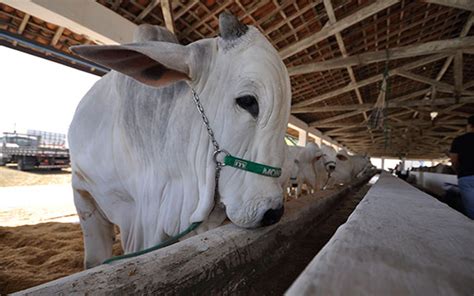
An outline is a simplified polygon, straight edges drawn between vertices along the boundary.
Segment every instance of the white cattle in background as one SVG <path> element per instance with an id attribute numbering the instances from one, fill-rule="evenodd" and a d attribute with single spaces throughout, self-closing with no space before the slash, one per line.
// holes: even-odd
<path id="1" fill-rule="evenodd" d="M 329 175 L 336 167 L 336 151 L 331 147 L 323 144 L 321 148 L 315 143 L 309 142 L 301 151 L 297 159 L 299 188 L 301 188 L 304 183 L 310 192 L 321 190 L 328 182 Z M 301 192 L 301 189 L 297 191 Z"/>
<path id="2" fill-rule="evenodd" d="M 368 157 L 360 155 L 349 155 L 347 151 L 344 149 L 337 153 L 336 159 L 336 168 L 331 176 L 331 180 L 330 185 L 333 186 L 339 184 L 347 184 L 358 178 L 364 174 L 372 165 Z"/>
<path id="3" fill-rule="evenodd" d="M 290 79 L 280 56 L 270 43 L 256 28 L 241 24 L 234 16 L 224 13 L 219 17 L 220 37 L 202 40 L 183 46 L 170 39 L 166 42 L 149 40 L 161 36 L 147 31 L 135 38 L 139 43 L 108 46 L 82 46 L 72 48 L 74 52 L 87 59 L 113 69 L 94 85 L 79 104 L 69 130 L 74 198 L 84 235 L 86 268 L 96 266 L 111 256 L 115 224 L 120 227 L 122 247 L 128 253 L 148 248 L 182 232 L 195 222 L 204 221 L 198 229 L 206 230 L 213 215 L 226 216 L 236 225 L 249 228 L 276 223 L 284 212 L 282 190 L 277 178 L 272 178 L 228 167 L 222 169 L 218 185 L 219 193 L 215 197 L 216 165 L 213 159 L 213 148 L 202 119 L 193 102 L 191 87 L 198 94 L 220 146 L 235 156 L 276 167 L 282 167 L 284 156 L 284 137 L 290 111 Z"/>
<path id="4" fill-rule="evenodd" d="M 303 148 L 298 146 L 286 146 L 287 151 L 284 163 L 282 169 L 282 174 L 279 178 L 280 183 L 287 198 L 293 195 L 293 190 L 295 197 L 298 197 L 300 192 L 298 191 L 300 188 L 298 185 L 298 176 L 299 168 L 297 163 L 299 154 Z"/>

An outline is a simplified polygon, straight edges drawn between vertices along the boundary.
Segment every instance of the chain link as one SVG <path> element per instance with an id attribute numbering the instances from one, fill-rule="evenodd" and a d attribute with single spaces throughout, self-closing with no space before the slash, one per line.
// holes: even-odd
<path id="1" fill-rule="evenodd" d="M 217 159 L 218 155 L 222 153 L 228 155 L 230 154 L 225 150 L 221 150 L 219 145 L 216 139 L 207 116 L 206 115 L 203 107 L 199 98 L 197 94 L 193 88 L 191 88 L 193 100 L 201 116 L 212 144 L 214 148 L 213 157 L 215 164 L 216 162 L 215 187 L 215 191 L 216 195 L 215 196 L 216 200 L 218 200 L 219 191 L 218 186 L 221 168 L 225 166 L 225 164 Z"/>
<path id="2" fill-rule="evenodd" d="M 214 153 L 220 151 L 220 147 L 216 139 L 213 131 L 211 127 L 208 119 L 205 113 L 204 109 L 196 92 L 191 88 L 193 99 L 199 112 L 200 113 L 203 120 L 203 122 L 207 130 L 210 139 L 214 147 Z"/>

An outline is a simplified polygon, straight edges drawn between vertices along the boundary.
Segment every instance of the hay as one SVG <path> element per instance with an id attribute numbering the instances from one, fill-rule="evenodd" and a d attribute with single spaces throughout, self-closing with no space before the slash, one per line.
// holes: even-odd
<path id="1" fill-rule="evenodd" d="M 62 277 L 78 272 L 83 270 L 83 243 L 82 232 L 79 224 L 61 223 L 43 223 L 41 224 L 20 226 L 16 227 L 0 227 L 0 294 L 4 294 L 22 290 L 31 287 Z M 122 254 L 122 250 L 118 239 L 114 244 L 114 255 Z"/>

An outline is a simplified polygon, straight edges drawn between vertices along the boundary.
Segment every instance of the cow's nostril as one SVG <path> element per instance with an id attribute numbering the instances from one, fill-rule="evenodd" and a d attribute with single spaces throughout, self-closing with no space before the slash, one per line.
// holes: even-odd
<path id="1" fill-rule="evenodd" d="M 282 216 L 284 212 L 284 208 L 283 206 L 278 209 L 270 209 L 266 211 L 261 222 L 261 225 L 264 226 L 268 226 L 274 224 L 278 222 Z"/>
<path id="2" fill-rule="evenodd" d="M 334 171 L 335 170 L 335 166 L 333 165 L 329 165 L 328 168 L 330 171 Z"/>

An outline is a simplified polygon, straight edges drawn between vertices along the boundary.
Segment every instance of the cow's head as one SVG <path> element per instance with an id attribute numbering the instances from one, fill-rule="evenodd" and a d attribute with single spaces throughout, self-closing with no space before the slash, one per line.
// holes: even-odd
<path id="1" fill-rule="evenodd" d="M 127 75 L 149 86 L 160 87 L 179 81 L 186 81 L 196 91 L 203 103 L 205 110 L 220 146 L 235 156 L 275 167 L 282 167 L 284 156 L 284 135 L 289 115 L 291 93 L 288 73 L 278 53 L 268 41 L 256 28 L 242 24 L 232 15 L 224 13 L 219 17 L 220 37 L 196 41 L 186 46 L 167 42 L 148 41 L 139 43 L 111 46 L 82 46 L 73 48 L 74 52 L 86 58 Z M 225 205 L 227 215 L 233 223 L 243 227 L 256 227 L 277 222 L 283 213 L 283 203 L 282 190 L 278 183 L 278 179 L 259 175 L 229 167 L 223 167 L 219 182 L 220 201 Z M 206 190 L 199 188 L 199 202 L 191 217 L 191 222 L 201 221 L 207 218 L 214 205 L 213 182 L 214 175 L 210 173 L 206 175 Z M 186 122 L 197 133 L 202 134 L 203 140 L 207 135 L 200 117 L 195 115 Z M 212 159 L 212 146 L 207 139 L 208 154 L 195 156 Z M 190 91 L 189 98 L 181 103 L 194 108 Z M 206 166 L 208 171 L 214 170 L 214 163 L 207 161 Z"/>
<path id="2" fill-rule="evenodd" d="M 309 184 L 316 189 L 316 178 L 318 173 L 317 170 L 317 163 L 322 159 L 323 155 L 322 151 L 316 143 L 309 142 L 301 151 L 297 159 L 299 169 L 298 173 L 304 183 Z"/>
<path id="3" fill-rule="evenodd" d="M 321 159 L 321 163 L 324 167 L 325 169 L 328 173 L 332 173 L 336 168 L 337 158 L 337 154 L 333 147 L 323 144 L 322 143 L 321 150 L 323 155 Z"/>

